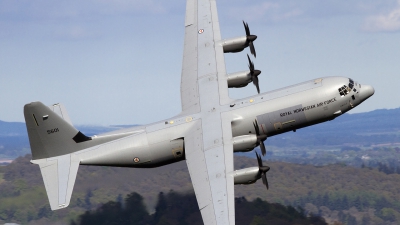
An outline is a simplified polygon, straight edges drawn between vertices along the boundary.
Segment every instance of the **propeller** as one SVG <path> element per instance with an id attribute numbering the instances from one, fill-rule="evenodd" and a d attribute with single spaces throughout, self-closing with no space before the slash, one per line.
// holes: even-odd
<path id="1" fill-rule="evenodd" d="M 265 147 L 264 142 L 267 138 L 268 137 L 264 134 L 261 135 L 260 133 L 259 126 L 257 120 L 254 121 L 256 122 L 253 122 L 254 127 L 256 132 L 258 144 L 259 144 L 261 151 L 263 156 L 265 156 L 266 152 L 266 148 Z"/>
<path id="2" fill-rule="evenodd" d="M 249 62 L 249 67 L 251 78 L 253 83 L 256 87 L 259 95 L 259 93 L 260 93 L 258 77 L 259 74 L 260 76 L 261 71 L 259 70 L 255 70 L 254 68 L 254 64 L 250 59 L 249 55 L 247 53 L 247 57 Z"/>
<path id="3" fill-rule="evenodd" d="M 254 57 L 256 57 L 256 53 L 253 42 L 254 41 L 258 38 L 257 37 L 256 35 L 252 35 L 250 34 L 250 30 L 248 25 L 247 23 L 243 21 L 244 26 L 245 28 L 247 40 L 246 43 L 250 47 L 250 51 L 252 55 L 253 53 Z"/>
<path id="4" fill-rule="evenodd" d="M 268 166 L 263 166 L 261 158 L 257 152 L 256 152 L 259 169 L 260 174 L 261 172 L 261 177 L 264 185 L 265 185 L 268 191 L 269 188 L 267 179 L 266 174 L 270 169 L 270 167 Z"/>

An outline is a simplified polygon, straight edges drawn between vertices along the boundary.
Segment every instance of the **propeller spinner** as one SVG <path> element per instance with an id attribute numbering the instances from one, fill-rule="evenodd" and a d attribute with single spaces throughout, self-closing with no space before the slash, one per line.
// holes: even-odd
<path id="1" fill-rule="evenodd" d="M 264 185 L 265 185 L 268 191 L 269 188 L 267 179 L 266 174 L 270 169 L 270 167 L 268 166 L 263 166 L 263 164 L 261 158 L 257 152 L 256 153 L 259 169 L 260 174 L 261 172 L 261 177 Z"/>
<path id="2" fill-rule="evenodd" d="M 258 38 L 257 37 L 256 35 L 252 35 L 250 34 L 250 30 L 248 25 L 247 23 L 243 21 L 243 24 L 245 28 L 246 33 L 247 41 L 246 41 L 249 47 L 250 47 L 250 51 L 254 56 L 255 57 L 256 57 L 256 53 L 253 42 L 254 41 Z"/>
<path id="3" fill-rule="evenodd" d="M 261 74 L 261 71 L 259 70 L 255 70 L 254 68 L 254 64 L 250 59 L 249 55 L 247 55 L 248 60 L 249 64 L 249 68 L 252 81 L 255 86 L 256 86 L 258 93 L 259 95 L 260 91 L 258 78 L 259 77 L 257 76 Z"/>

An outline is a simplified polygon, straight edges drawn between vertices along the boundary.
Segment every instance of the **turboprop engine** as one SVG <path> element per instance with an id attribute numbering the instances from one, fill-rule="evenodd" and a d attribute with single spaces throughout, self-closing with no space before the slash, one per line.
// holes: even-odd
<path id="1" fill-rule="evenodd" d="M 256 119 L 253 123 L 254 129 L 255 127 L 256 134 L 252 134 L 244 135 L 233 137 L 233 148 L 234 152 L 245 152 L 253 150 L 255 147 L 259 145 L 263 156 L 264 155 L 266 154 L 266 150 L 265 146 L 263 142 L 268 138 L 265 134 L 261 134 L 259 129 L 259 125 Z"/>
<path id="2" fill-rule="evenodd" d="M 233 146 L 234 152 L 247 152 L 252 150 L 257 146 L 258 142 L 258 140 L 257 135 L 253 134 L 251 134 L 247 135 L 237 136 L 233 138 Z"/>
<path id="3" fill-rule="evenodd" d="M 268 189 L 269 188 L 268 183 L 266 176 L 266 172 L 270 171 L 270 166 L 263 166 L 262 161 L 260 156 L 256 152 L 258 164 L 258 167 L 251 167 L 233 171 L 234 180 L 234 184 L 250 184 L 255 183 L 258 179 L 262 178 L 263 183 L 267 188 Z"/>
<path id="4" fill-rule="evenodd" d="M 255 35 L 250 34 L 250 30 L 249 29 L 248 24 L 243 21 L 246 33 L 246 36 L 245 36 L 222 40 L 222 44 L 224 52 L 226 53 L 230 52 L 234 53 L 236 52 L 240 52 L 245 48 L 249 46 L 250 48 L 251 54 L 253 54 L 256 58 L 256 54 L 253 42 L 257 39 L 257 36 Z"/>
<path id="5" fill-rule="evenodd" d="M 241 169 L 239 170 L 235 170 L 233 176 L 234 174 L 234 184 L 250 184 L 254 183 L 259 179 L 261 178 L 261 174 L 258 167 L 250 167 L 248 168 Z"/>
<path id="6" fill-rule="evenodd" d="M 249 56 L 247 55 L 248 60 L 249 64 L 249 69 L 248 71 L 244 71 L 231 74 L 228 74 L 227 79 L 229 89 L 230 88 L 234 87 L 235 88 L 245 87 L 246 86 L 251 82 L 256 86 L 258 93 L 260 93 L 258 81 L 258 76 L 259 74 L 260 76 L 261 72 L 260 70 L 255 70 L 254 67 L 254 63 L 251 61 Z"/>

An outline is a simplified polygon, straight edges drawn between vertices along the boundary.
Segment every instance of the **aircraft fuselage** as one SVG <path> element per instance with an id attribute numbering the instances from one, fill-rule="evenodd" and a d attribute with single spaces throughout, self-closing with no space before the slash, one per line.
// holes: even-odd
<path id="1" fill-rule="evenodd" d="M 290 131 L 295 131 L 300 128 L 331 120 L 355 107 L 373 94 L 375 90 L 370 86 L 360 84 L 344 77 L 324 77 L 246 98 L 233 101 L 229 104 L 222 107 L 221 114 L 227 114 L 231 120 L 233 137 L 255 133 L 253 122 L 257 120 L 261 132 L 269 137 Z M 180 161 L 185 159 L 184 146 L 185 135 L 192 129 L 201 118 L 199 114 L 191 114 L 187 115 L 181 115 L 152 124 L 116 131 L 120 133 L 132 133 L 126 137 L 77 152 L 82 165 L 92 165 L 115 166 L 146 168 L 160 166 Z M 101 138 L 110 134 L 104 134 L 94 138 Z"/>

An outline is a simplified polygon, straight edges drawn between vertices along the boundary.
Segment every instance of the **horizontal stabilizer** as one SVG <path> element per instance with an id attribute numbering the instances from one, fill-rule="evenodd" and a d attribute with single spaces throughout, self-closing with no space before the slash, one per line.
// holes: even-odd
<path id="1" fill-rule="evenodd" d="M 42 175 L 45 186 L 46 191 L 49 199 L 50 205 L 52 210 L 56 210 L 64 208 L 69 205 L 78 169 L 80 163 L 78 158 L 72 154 L 63 155 L 51 158 L 36 160 L 32 160 L 31 162 L 39 165 Z"/>

